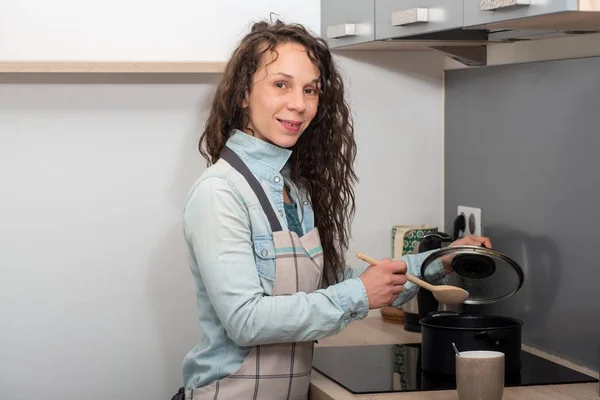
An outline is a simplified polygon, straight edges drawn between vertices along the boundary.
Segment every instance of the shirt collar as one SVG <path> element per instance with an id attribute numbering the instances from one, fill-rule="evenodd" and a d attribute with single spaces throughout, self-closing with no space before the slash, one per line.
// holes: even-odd
<path id="1" fill-rule="evenodd" d="M 259 164 L 271 168 L 277 172 L 281 172 L 292 153 L 291 150 L 279 147 L 245 133 L 235 128 L 232 132 L 225 145 L 235 152 L 248 166 L 253 171 L 252 164 Z"/>

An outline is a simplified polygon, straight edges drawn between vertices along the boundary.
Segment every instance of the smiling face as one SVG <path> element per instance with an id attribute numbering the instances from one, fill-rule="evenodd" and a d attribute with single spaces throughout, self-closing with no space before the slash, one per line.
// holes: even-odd
<path id="1" fill-rule="evenodd" d="M 243 102 L 243 107 L 249 109 L 249 119 L 248 124 L 243 130 L 247 133 L 251 134 L 260 139 L 284 148 L 292 147 L 308 126 L 316 114 L 319 101 L 319 69 L 311 62 L 304 47 L 295 43 L 285 43 L 277 46 L 274 51 L 268 51 L 263 54 L 260 64 L 253 77 L 252 89 Z"/>

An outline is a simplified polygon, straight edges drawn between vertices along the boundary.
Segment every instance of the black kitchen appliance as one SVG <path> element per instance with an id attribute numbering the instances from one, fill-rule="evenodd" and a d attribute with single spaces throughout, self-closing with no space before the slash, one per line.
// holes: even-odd
<path id="1" fill-rule="evenodd" d="M 422 328 L 419 321 L 437 311 L 462 311 L 463 309 L 461 305 L 447 306 L 439 303 L 430 291 L 418 289 L 417 295 L 403 306 L 405 320 L 404 327 L 406 331 L 415 332 L 421 332 Z M 418 254 L 433 250 L 438 250 L 447 246 L 459 238 L 460 233 L 465 231 L 466 225 L 466 220 L 464 215 L 458 215 L 453 222 L 453 230 L 452 235 L 442 232 L 434 233 L 426 235 L 420 240 L 417 250 Z M 460 286 L 459 282 L 454 282 L 454 284 Z"/>
<path id="2" fill-rule="evenodd" d="M 434 312 L 440 310 L 440 305 L 431 292 L 427 290 L 422 290 L 419 288 L 415 297 L 403 305 L 404 317 L 404 330 L 412 332 L 421 332 L 421 325 L 419 321 Z M 419 243 L 417 253 L 423 253 L 432 250 L 437 250 L 453 242 L 453 237 L 445 233 L 439 233 L 429 234 L 423 237 Z"/>
<path id="3" fill-rule="evenodd" d="M 380 345 L 315 347 L 313 359 L 313 368 L 354 394 L 365 394 L 441 390 L 456 390 L 455 376 L 431 373 L 425 371 L 421 368 L 422 350 L 421 344 Z M 505 387 L 558 384 L 598 382 L 597 379 L 525 351 L 521 351 L 521 367 L 518 372 L 505 375 Z"/>

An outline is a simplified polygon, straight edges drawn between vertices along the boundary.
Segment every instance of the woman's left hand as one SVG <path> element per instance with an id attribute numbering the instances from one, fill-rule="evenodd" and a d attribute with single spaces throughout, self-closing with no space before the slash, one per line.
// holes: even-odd
<path id="1" fill-rule="evenodd" d="M 492 248 L 491 240 L 487 237 L 479 236 L 466 236 L 453 242 L 449 246 L 449 247 L 469 245 L 474 246 L 479 246 L 483 245 L 488 248 Z M 452 262 L 454 255 L 449 255 L 447 256 L 443 256 L 441 260 L 444 268 L 447 274 L 453 273 Z"/>
<path id="2" fill-rule="evenodd" d="M 479 246 L 483 245 L 488 248 L 492 248 L 491 242 L 488 237 L 478 236 L 466 236 L 453 242 L 449 245 L 450 247 L 455 246 L 470 245 Z"/>

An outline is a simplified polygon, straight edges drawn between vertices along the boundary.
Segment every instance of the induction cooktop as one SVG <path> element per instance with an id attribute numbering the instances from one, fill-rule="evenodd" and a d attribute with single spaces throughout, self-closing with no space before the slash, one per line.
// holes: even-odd
<path id="1" fill-rule="evenodd" d="M 370 394 L 375 393 L 444 390 L 456 389 L 455 376 L 429 374 L 421 370 L 421 344 L 398 344 L 396 345 L 382 345 L 314 347 L 313 368 L 354 394 Z M 521 359 L 522 365 L 520 373 L 505 378 L 505 387 L 554 384 L 599 382 L 598 380 L 589 376 L 527 352 L 522 351 Z"/>

